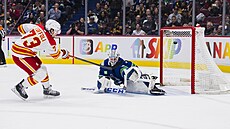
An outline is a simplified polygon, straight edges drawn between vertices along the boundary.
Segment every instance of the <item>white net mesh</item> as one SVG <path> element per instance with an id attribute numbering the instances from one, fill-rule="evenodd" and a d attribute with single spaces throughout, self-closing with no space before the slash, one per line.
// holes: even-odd
<path id="1" fill-rule="evenodd" d="M 163 85 L 174 85 L 178 86 L 183 85 L 191 85 L 192 76 L 195 76 L 195 93 L 218 93 L 225 92 L 230 90 L 230 82 L 229 82 L 213 60 L 207 48 L 205 43 L 204 32 L 204 28 L 196 28 L 195 33 L 195 41 L 196 42 L 192 43 L 192 29 L 164 29 L 163 32 Z M 192 75 L 191 68 L 192 70 L 191 64 L 194 62 L 191 60 L 192 56 L 192 44 L 195 44 L 195 67 L 194 71 L 195 75 Z"/>

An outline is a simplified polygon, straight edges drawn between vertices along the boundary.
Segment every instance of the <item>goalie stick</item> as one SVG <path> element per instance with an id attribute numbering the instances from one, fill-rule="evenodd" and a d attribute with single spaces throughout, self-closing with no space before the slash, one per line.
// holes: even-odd
<path id="1" fill-rule="evenodd" d="M 125 89 L 121 88 L 105 88 L 104 92 L 107 93 L 118 93 L 123 94 L 127 91 Z M 94 90 L 96 89 L 94 88 L 90 88 L 82 87 L 81 90 L 95 91 Z"/>
<path id="2" fill-rule="evenodd" d="M 157 96 L 165 95 L 167 93 L 165 92 L 159 92 L 155 91 L 157 92 L 152 92 L 152 94 L 144 93 L 131 92 L 124 90 L 126 89 L 120 88 L 105 88 L 104 92 L 97 92 L 100 93 L 114 93 L 123 94 L 127 93 L 136 94 L 143 94 Z M 82 87 L 81 90 L 88 91 L 95 91 L 95 88 L 92 88 Z"/>
<path id="3" fill-rule="evenodd" d="M 96 63 L 82 58 L 70 55 L 70 57 L 74 58 L 78 60 L 82 60 L 81 61 L 89 63 L 100 67 L 108 70 L 112 70 L 116 68 L 122 64 L 124 62 L 120 61 L 115 65 L 110 67 L 99 64 Z"/>

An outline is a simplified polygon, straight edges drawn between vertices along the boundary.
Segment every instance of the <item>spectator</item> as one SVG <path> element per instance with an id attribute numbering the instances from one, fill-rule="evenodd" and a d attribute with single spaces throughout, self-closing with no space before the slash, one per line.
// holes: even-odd
<path id="1" fill-rule="evenodd" d="M 222 35 L 222 25 L 220 25 L 218 26 L 216 32 L 214 29 L 215 33 L 214 31 L 215 35 L 220 36 Z"/>
<path id="2" fill-rule="evenodd" d="M 214 29 L 213 23 L 211 22 L 207 22 L 205 29 L 205 35 L 213 35 Z"/>
<path id="3" fill-rule="evenodd" d="M 181 24 L 187 24 L 192 21 L 192 17 L 189 16 L 188 11 L 187 9 L 182 9 L 182 15 Z"/>
<path id="4" fill-rule="evenodd" d="M 94 18 L 94 22 L 98 23 L 96 22 L 98 22 L 98 17 L 94 14 L 92 10 L 89 10 L 88 12 L 88 16 L 87 19 L 88 17 L 87 21 L 89 24 L 90 20 L 90 17 L 93 17 Z"/>
<path id="5" fill-rule="evenodd" d="M 37 12 L 33 11 L 33 6 L 31 5 L 29 5 L 28 10 L 27 9 L 23 16 L 22 23 L 30 23 L 28 22 L 31 17 L 31 12 L 33 16 L 34 16 L 37 14 L 35 13 Z"/>
<path id="6" fill-rule="evenodd" d="M 85 22 L 84 18 L 80 18 L 79 23 L 79 25 L 80 31 L 85 32 Z"/>
<path id="7" fill-rule="evenodd" d="M 173 14 L 172 12 L 168 17 L 167 22 L 166 22 L 168 26 L 172 21 L 172 17 L 175 16 L 176 16 L 176 18 L 179 24 L 180 22 L 181 24 L 182 15 L 178 13 L 178 9 L 176 6 L 173 10 Z"/>
<path id="8" fill-rule="evenodd" d="M 172 16 L 172 22 L 169 24 L 167 25 L 170 27 L 177 26 L 181 26 L 181 25 L 176 18 L 176 16 Z"/>
<path id="9" fill-rule="evenodd" d="M 0 19 L 3 19 L 4 17 L 4 7 L 2 3 L 0 3 Z"/>
<path id="10" fill-rule="evenodd" d="M 45 13 L 42 11 L 41 11 L 38 18 L 37 18 L 35 23 L 38 24 L 46 25 L 45 24 L 45 20 L 46 22 L 45 17 Z"/>
<path id="11" fill-rule="evenodd" d="M 38 12 L 39 11 L 41 7 L 41 3 L 40 2 L 36 0 L 34 4 L 33 5 L 33 11 Z"/>
<path id="12" fill-rule="evenodd" d="M 121 11 L 121 8 L 123 4 L 122 0 L 108 0 L 110 5 L 111 13 L 111 18 L 114 18 L 115 17 L 117 12 Z"/>
<path id="13" fill-rule="evenodd" d="M 225 19 L 225 23 L 226 27 L 225 25 L 226 29 L 226 35 L 230 35 L 230 17 L 228 16 L 227 15 Z"/>
<path id="14" fill-rule="evenodd" d="M 126 6 L 130 6 L 128 5 L 134 6 L 134 0 L 126 0 L 125 3 L 126 1 Z"/>
<path id="15" fill-rule="evenodd" d="M 135 12 L 134 10 L 134 15 L 138 15 L 142 16 L 141 9 L 140 10 L 140 5 L 136 5 Z"/>
<path id="16" fill-rule="evenodd" d="M 99 33 L 97 34 L 102 35 L 110 35 L 110 33 L 111 35 L 110 30 L 107 24 L 107 23 L 104 22 L 103 21 L 99 27 Z"/>
<path id="17" fill-rule="evenodd" d="M 142 26 L 141 16 L 139 15 L 137 15 L 134 22 L 131 23 L 131 24 L 132 29 L 135 29 L 137 24 L 141 25 Z"/>
<path id="18" fill-rule="evenodd" d="M 61 11 L 59 9 L 59 5 L 60 4 L 56 3 L 54 5 L 48 12 L 49 19 L 53 19 L 54 20 L 59 21 L 59 20 L 61 16 Z"/>
<path id="19" fill-rule="evenodd" d="M 148 15 L 147 18 L 148 19 L 144 21 L 143 25 L 143 29 L 147 34 L 148 35 L 155 35 L 156 33 L 156 25 L 155 20 L 154 22 L 151 15 Z"/>
<path id="20" fill-rule="evenodd" d="M 73 23 L 70 27 L 68 31 L 67 30 L 66 35 L 84 35 L 84 32 L 80 30 L 80 28 L 79 23 Z"/>
<path id="21" fill-rule="evenodd" d="M 145 13 L 145 5 L 142 3 L 139 4 L 140 10 L 140 14 L 143 18 L 143 14 Z"/>
<path id="22" fill-rule="evenodd" d="M 7 21 L 6 19 L 7 29 L 7 34 L 9 34 L 9 32 L 13 29 L 14 23 L 14 19 L 10 16 L 10 12 L 8 12 L 6 13 L 6 17 Z"/>
<path id="23" fill-rule="evenodd" d="M 219 0 L 217 0 L 213 3 L 215 4 L 210 5 L 212 6 L 208 8 L 210 9 L 208 9 L 210 12 L 210 16 L 221 16 L 222 12 L 222 8 L 221 4 Z"/>
<path id="24" fill-rule="evenodd" d="M 132 31 L 131 26 L 130 27 L 127 23 L 126 26 L 125 35 L 132 35 Z"/>
<path id="25" fill-rule="evenodd" d="M 109 19 L 105 11 L 101 11 L 98 17 L 98 21 L 99 25 L 101 23 L 107 23 L 105 24 L 109 23 Z"/>
<path id="26" fill-rule="evenodd" d="M 153 16 L 153 20 L 156 21 L 158 21 L 159 17 L 158 14 L 159 16 L 159 12 L 158 7 L 155 7 L 153 11 L 153 15 L 151 16 Z"/>
<path id="27" fill-rule="evenodd" d="M 132 5 L 130 4 L 129 3 L 126 7 L 126 19 L 133 20 L 131 21 L 135 20 L 134 17 L 135 17 L 134 14 L 134 9 Z"/>
<path id="28" fill-rule="evenodd" d="M 102 10 L 103 12 L 104 10 L 109 17 L 111 14 L 111 10 L 107 4 L 105 4 L 103 9 Z"/>
<path id="29" fill-rule="evenodd" d="M 96 3 L 96 8 L 92 11 L 97 15 L 95 16 L 99 16 L 99 15 L 101 11 L 101 7 L 100 3 Z"/>
<path id="30" fill-rule="evenodd" d="M 100 4 L 102 8 L 103 7 L 107 4 L 109 4 L 108 0 L 100 0 Z"/>
<path id="31" fill-rule="evenodd" d="M 112 33 L 112 34 L 117 35 L 122 35 L 122 25 L 118 17 L 116 17 L 115 16 L 114 21 L 112 24 L 112 31 L 111 29 Z"/>
<path id="32" fill-rule="evenodd" d="M 88 26 L 88 34 L 90 35 L 94 35 L 98 34 L 98 24 L 94 21 L 94 17 L 92 16 L 90 16 Z"/>
<path id="33" fill-rule="evenodd" d="M 146 33 L 141 29 L 141 25 L 140 24 L 136 24 L 136 28 L 137 29 L 133 30 L 132 35 L 146 35 Z"/>
<path id="34" fill-rule="evenodd" d="M 16 9 L 16 5 L 14 2 L 9 10 L 10 16 L 11 16 L 13 20 L 18 20 L 18 18 L 19 18 L 21 14 L 20 10 Z"/>
<path id="35" fill-rule="evenodd" d="M 119 10 L 116 14 L 116 18 L 117 16 L 121 22 L 122 21 L 122 17 L 123 19 L 122 14 Z"/>
<path id="36" fill-rule="evenodd" d="M 145 14 L 144 12 L 141 19 L 143 23 L 144 19 L 145 20 L 148 15 L 151 15 L 152 17 L 152 13 L 150 9 L 146 9 Z M 140 14 L 139 16 L 141 17 Z M 136 27 L 136 24 L 135 25 Z"/>
<path id="37" fill-rule="evenodd" d="M 45 15 L 46 11 L 46 8 L 44 4 L 41 4 L 41 7 L 39 9 L 37 14 L 40 14 L 40 12 L 44 12 Z"/>
<path id="38" fill-rule="evenodd" d="M 35 18 L 33 14 L 34 13 L 30 13 L 29 15 L 29 19 L 28 17 L 24 22 L 25 23 L 29 23 L 34 24 L 36 19 Z"/>

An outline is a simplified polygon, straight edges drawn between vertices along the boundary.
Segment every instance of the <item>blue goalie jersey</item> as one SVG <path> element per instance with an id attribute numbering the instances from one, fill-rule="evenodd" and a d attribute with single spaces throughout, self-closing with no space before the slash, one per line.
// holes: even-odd
<path id="1" fill-rule="evenodd" d="M 130 61 L 126 60 L 124 60 L 120 57 L 119 56 L 117 63 L 115 65 L 113 70 L 108 70 L 101 67 L 100 68 L 99 74 L 99 78 L 104 76 L 107 77 L 108 77 L 114 80 L 114 82 L 115 84 L 117 80 L 118 81 L 121 83 L 124 83 L 124 70 L 125 70 L 133 66 L 134 66 L 138 67 L 135 64 Z M 112 67 L 109 62 L 109 61 L 108 57 L 107 59 L 105 59 L 103 63 L 100 65 L 109 66 L 107 67 Z"/>

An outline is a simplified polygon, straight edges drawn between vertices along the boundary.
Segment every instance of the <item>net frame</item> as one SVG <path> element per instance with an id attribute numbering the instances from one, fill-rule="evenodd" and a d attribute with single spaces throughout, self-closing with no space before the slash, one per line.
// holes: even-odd
<path id="1" fill-rule="evenodd" d="M 196 35 L 196 31 L 195 33 L 196 28 L 194 27 L 163 27 L 162 29 L 161 27 L 160 34 L 160 83 L 164 85 L 163 74 L 163 68 L 164 70 L 163 64 L 163 60 L 164 54 L 163 56 L 164 51 L 163 53 L 164 35 L 164 31 L 167 30 L 179 30 L 177 29 L 182 30 L 191 31 L 191 35 L 190 36 L 186 36 L 186 35 L 184 36 L 189 37 L 191 36 L 191 43 L 192 41 L 191 46 L 191 82 L 190 80 L 191 86 L 191 94 L 195 94 L 195 79 L 196 81 L 195 74 L 195 49 Z M 178 35 L 179 37 L 179 34 Z"/>

